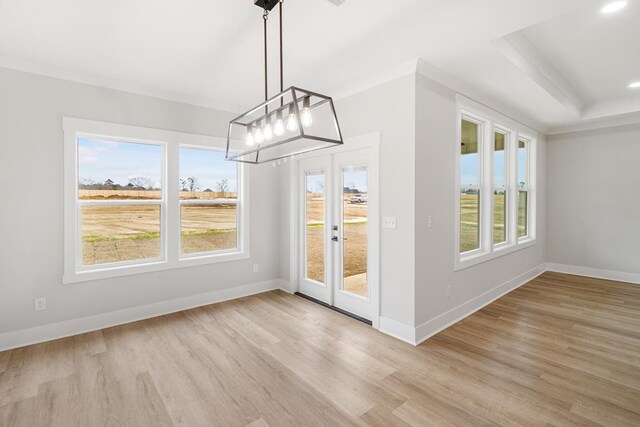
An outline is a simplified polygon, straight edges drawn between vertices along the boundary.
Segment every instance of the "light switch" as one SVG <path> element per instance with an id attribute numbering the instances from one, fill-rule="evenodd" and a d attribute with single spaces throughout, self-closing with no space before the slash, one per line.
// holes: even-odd
<path id="1" fill-rule="evenodd" d="M 383 228 L 392 229 L 396 229 L 396 217 L 383 217 Z"/>

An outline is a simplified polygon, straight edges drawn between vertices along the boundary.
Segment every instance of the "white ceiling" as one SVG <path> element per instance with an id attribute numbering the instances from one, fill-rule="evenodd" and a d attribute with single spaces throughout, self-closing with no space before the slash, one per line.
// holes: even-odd
<path id="1" fill-rule="evenodd" d="M 600 120 L 633 112 L 638 95 L 625 87 L 633 80 L 640 80 L 640 57 L 637 44 L 640 40 L 638 0 L 631 0 L 628 9 L 609 17 L 598 14 L 602 0 L 350 0 L 338 7 L 325 0 L 285 0 L 285 85 L 292 84 L 332 95 L 379 72 L 418 57 L 422 58 L 474 90 L 491 96 L 510 109 L 528 117 L 542 130 L 575 126 L 594 118 Z M 185 101 L 242 110 L 260 102 L 262 95 L 261 11 L 250 0 L 63 0 L 0 0 L 0 65 Z M 494 42 L 513 33 L 525 38 L 537 53 L 537 61 L 528 61 L 528 68 L 516 63 Z M 535 67 L 546 58 L 564 82 L 576 90 L 573 99 L 584 99 L 581 109 L 572 109 L 552 87 L 555 80 L 535 78 Z M 273 77 L 271 92 L 277 92 L 277 14 L 274 10 L 269 34 L 273 43 L 270 72 Z"/>

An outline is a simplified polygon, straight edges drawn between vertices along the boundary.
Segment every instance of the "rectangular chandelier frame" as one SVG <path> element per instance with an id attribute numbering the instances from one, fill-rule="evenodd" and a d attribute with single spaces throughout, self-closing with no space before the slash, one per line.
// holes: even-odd
<path id="1" fill-rule="evenodd" d="M 229 124 L 226 149 L 226 160 L 252 164 L 260 164 L 343 144 L 343 139 L 332 98 L 318 93 L 292 86 L 232 120 Z M 282 119 L 287 112 L 295 114 L 295 131 L 249 146 L 244 143 L 244 138 L 263 122 L 270 125 L 275 118 Z M 318 124 L 306 126 L 301 117 L 301 112 L 304 107 L 308 108 L 311 114 L 317 114 Z"/>

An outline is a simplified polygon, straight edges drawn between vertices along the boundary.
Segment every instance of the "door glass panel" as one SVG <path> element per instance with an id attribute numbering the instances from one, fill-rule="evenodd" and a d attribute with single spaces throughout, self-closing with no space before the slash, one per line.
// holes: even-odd
<path id="1" fill-rule="evenodd" d="M 368 294 L 367 272 L 368 228 L 368 174 L 366 166 L 342 167 L 342 191 L 343 245 L 343 290 L 366 298 Z"/>
<path id="2" fill-rule="evenodd" d="M 325 257 L 325 177 L 324 172 L 306 172 L 305 177 L 306 185 L 305 220 L 305 277 L 320 283 L 324 283 Z"/>

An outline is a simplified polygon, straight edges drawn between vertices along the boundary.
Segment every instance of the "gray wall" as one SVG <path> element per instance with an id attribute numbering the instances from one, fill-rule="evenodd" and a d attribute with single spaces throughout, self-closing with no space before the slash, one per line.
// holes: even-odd
<path id="1" fill-rule="evenodd" d="M 537 204 L 537 245 L 458 271 L 454 271 L 455 251 L 455 160 L 455 150 L 457 122 L 455 92 L 419 74 L 416 81 L 416 162 L 415 207 L 416 235 L 415 276 L 416 286 L 415 305 L 416 327 L 482 294 L 545 263 L 546 210 L 545 175 L 546 142 L 543 134 L 538 137 L 537 168 L 538 185 Z M 428 228 L 428 216 L 433 216 L 433 228 Z M 451 294 L 447 298 L 447 286 L 451 286 Z"/>
<path id="2" fill-rule="evenodd" d="M 63 262 L 63 147 L 62 116 L 67 116 L 224 137 L 230 113 L 197 107 L 0 68 L 0 332 L 10 331 L 247 284 L 279 278 L 278 262 L 279 226 L 272 221 L 278 214 L 278 178 L 268 167 L 250 168 L 251 210 L 260 214 L 251 215 L 251 237 L 250 248 L 252 259 L 228 263 L 172 270 L 62 286 Z M 47 296 L 48 310 L 34 313 L 33 298 Z M 260 273 L 252 273 L 253 263 L 260 263 Z"/>
<path id="3" fill-rule="evenodd" d="M 585 132 L 579 132 L 549 137 L 548 154 L 548 216 L 549 220 L 547 253 L 548 261 L 554 263 L 631 273 L 640 273 L 640 124 Z"/>

